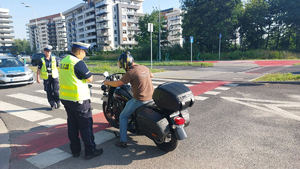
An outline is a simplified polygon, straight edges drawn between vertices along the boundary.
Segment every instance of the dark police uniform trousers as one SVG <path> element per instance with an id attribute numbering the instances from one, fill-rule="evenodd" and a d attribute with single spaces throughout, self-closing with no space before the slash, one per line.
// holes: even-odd
<path id="1" fill-rule="evenodd" d="M 55 102 L 58 103 L 60 102 L 59 95 L 59 79 L 57 78 L 52 78 L 52 75 L 49 75 L 47 80 L 43 80 L 44 86 L 44 90 L 46 91 L 47 95 L 48 102 L 49 102 L 51 106 L 55 105 Z"/>
<path id="2" fill-rule="evenodd" d="M 85 154 L 88 155 L 92 155 L 93 153 L 96 149 L 96 145 L 94 141 L 93 126 L 92 112 L 91 109 L 90 100 L 85 100 L 82 104 L 78 102 L 63 100 L 61 100 L 61 101 L 65 108 L 68 116 L 67 120 L 68 126 L 68 136 L 71 143 L 70 146 L 72 153 L 79 153 L 81 150 L 81 146 L 79 136 L 79 131 L 81 136 L 81 137 L 85 147 Z"/>

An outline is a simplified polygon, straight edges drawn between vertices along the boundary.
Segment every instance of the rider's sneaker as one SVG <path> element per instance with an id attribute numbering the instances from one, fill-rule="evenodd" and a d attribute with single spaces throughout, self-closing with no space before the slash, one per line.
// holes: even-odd
<path id="1" fill-rule="evenodd" d="M 118 147 L 125 148 L 127 147 L 127 143 L 125 142 L 118 141 L 114 144 Z"/>

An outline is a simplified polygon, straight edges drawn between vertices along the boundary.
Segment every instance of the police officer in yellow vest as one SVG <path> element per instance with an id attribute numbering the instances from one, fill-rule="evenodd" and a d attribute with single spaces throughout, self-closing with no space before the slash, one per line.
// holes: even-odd
<path id="1" fill-rule="evenodd" d="M 44 89 L 47 93 L 47 98 L 52 110 L 55 108 L 59 108 L 60 107 L 59 90 L 58 70 L 59 65 L 56 59 L 56 57 L 52 56 L 51 55 L 52 46 L 48 45 L 45 45 L 44 48 L 45 57 L 41 58 L 41 59 L 38 65 L 37 72 L 37 83 L 41 83 L 40 77 L 40 75 L 43 80 L 44 85 Z"/>
<path id="2" fill-rule="evenodd" d="M 67 121 L 68 127 L 68 135 L 70 142 L 70 147 L 73 157 L 80 157 L 81 147 L 79 136 L 79 131 L 85 148 L 85 159 L 90 159 L 97 156 L 101 155 L 103 152 L 102 148 L 96 150 L 96 145 L 94 141 L 92 112 L 90 102 L 90 91 L 87 82 L 93 82 L 93 77 L 83 60 L 86 55 L 88 49 L 90 45 L 85 43 L 77 42 L 73 42 L 71 54 L 66 56 L 60 63 L 59 79 L 60 91 L 59 97 L 66 110 L 68 117 Z"/>

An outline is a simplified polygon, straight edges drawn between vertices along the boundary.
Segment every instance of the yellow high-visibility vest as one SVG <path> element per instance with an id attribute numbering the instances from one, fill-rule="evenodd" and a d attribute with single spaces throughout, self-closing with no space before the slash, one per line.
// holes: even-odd
<path id="1" fill-rule="evenodd" d="M 88 87 L 88 85 L 85 79 L 81 80 L 77 78 L 75 74 L 74 69 L 75 64 L 79 62 L 81 60 L 73 56 L 69 55 L 68 55 L 60 62 L 59 69 L 60 67 L 59 76 L 59 88 L 60 86 L 59 95 L 60 99 L 74 101 L 81 101 L 90 99 L 90 91 Z"/>
<path id="2" fill-rule="evenodd" d="M 57 66 L 56 62 L 56 58 L 52 56 L 51 57 L 51 65 L 52 71 L 51 73 L 53 78 L 58 78 L 58 70 L 56 64 Z M 49 79 L 48 78 L 49 73 L 48 75 L 46 64 L 44 56 L 43 58 L 41 58 L 43 64 L 41 68 L 41 78 L 45 80 Z"/>

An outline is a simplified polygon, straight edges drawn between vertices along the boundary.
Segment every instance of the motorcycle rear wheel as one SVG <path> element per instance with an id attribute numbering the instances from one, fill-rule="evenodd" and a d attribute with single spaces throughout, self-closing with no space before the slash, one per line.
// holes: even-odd
<path id="1" fill-rule="evenodd" d="M 157 147 L 162 150 L 166 152 L 169 152 L 174 150 L 179 146 L 179 142 L 175 135 L 175 133 L 170 133 L 169 135 L 159 140 L 153 140 Z"/>
<path id="2" fill-rule="evenodd" d="M 119 107 L 113 107 L 113 109 L 108 108 L 108 104 L 107 102 L 103 102 L 102 109 L 103 107 L 103 112 L 106 119 L 109 123 L 112 126 L 116 128 L 119 128 L 119 117 L 116 117 L 116 115 L 119 116 L 119 114 L 120 114 L 122 110 L 121 111 Z"/>

